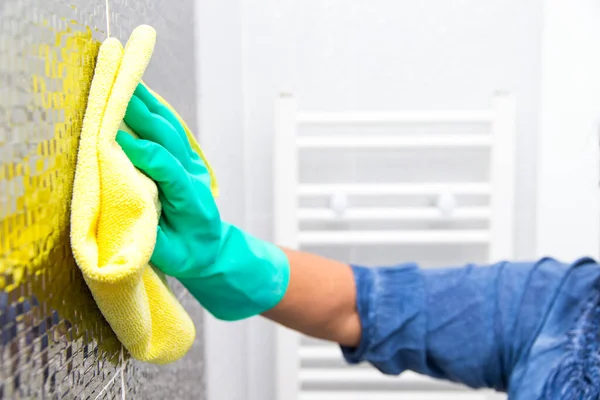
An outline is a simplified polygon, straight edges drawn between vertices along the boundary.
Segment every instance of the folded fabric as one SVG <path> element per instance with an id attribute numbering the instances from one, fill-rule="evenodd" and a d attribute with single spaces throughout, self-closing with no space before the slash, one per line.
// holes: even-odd
<path id="1" fill-rule="evenodd" d="M 134 30 L 124 49 L 116 38 L 107 38 L 100 48 L 83 124 L 77 159 L 71 210 L 71 243 L 74 256 L 85 280 L 100 310 L 120 341 L 133 358 L 147 362 L 162 364 L 174 361 L 186 354 L 195 339 L 195 325 L 169 287 L 165 276 L 149 263 L 155 245 L 160 206 L 156 184 L 134 167 L 115 140 L 118 129 L 137 135 L 122 121 L 130 99 L 141 80 L 153 52 L 156 34 L 150 26 L 142 25 Z M 198 153 L 204 158 L 193 136 L 186 127 L 189 139 Z"/>

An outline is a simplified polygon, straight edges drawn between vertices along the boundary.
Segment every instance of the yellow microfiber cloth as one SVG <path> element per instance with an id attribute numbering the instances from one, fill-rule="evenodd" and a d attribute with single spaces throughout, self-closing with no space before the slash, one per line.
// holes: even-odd
<path id="1" fill-rule="evenodd" d="M 71 241 L 73 254 L 88 286 L 100 310 L 122 344 L 135 359 L 158 364 L 169 363 L 182 357 L 190 349 L 195 337 L 195 325 L 169 287 L 163 274 L 151 266 L 149 262 L 154 248 L 160 209 L 156 184 L 134 167 L 115 140 L 119 128 L 136 136 L 123 121 L 128 104 L 147 67 L 154 48 L 156 34 L 153 28 L 143 25 L 133 31 L 124 49 L 116 38 L 107 38 L 100 48 L 85 115 L 78 152 L 71 210 Z M 181 118 L 177 116 L 186 130 L 192 147 L 205 159 L 193 136 Z M 216 195 L 216 184 L 210 168 L 214 191 Z M 160 101 L 167 105 L 165 101 L 155 94 Z"/>

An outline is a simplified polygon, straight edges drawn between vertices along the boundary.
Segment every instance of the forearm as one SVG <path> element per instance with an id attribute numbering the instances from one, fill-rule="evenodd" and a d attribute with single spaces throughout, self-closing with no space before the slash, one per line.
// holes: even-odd
<path id="1" fill-rule="evenodd" d="M 289 328 L 310 336 L 336 342 L 346 346 L 354 346 L 359 343 L 361 334 L 361 327 L 358 313 L 356 307 L 356 289 L 352 270 L 348 265 L 312 254 L 287 249 L 283 249 L 290 263 L 290 281 L 286 294 L 279 304 L 262 315 Z"/>

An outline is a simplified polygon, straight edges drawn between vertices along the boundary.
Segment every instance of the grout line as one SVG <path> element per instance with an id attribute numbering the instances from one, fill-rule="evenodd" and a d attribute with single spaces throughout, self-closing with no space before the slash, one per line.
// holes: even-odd
<path id="1" fill-rule="evenodd" d="M 102 389 L 99 393 L 95 398 L 94 400 L 98 400 L 100 397 L 108 388 L 115 380 L 120 373 L 122 373 L 127 364 L 126 360 L 119 368 L 115 373 L 113 376 Z"/>
<path id="2" fill-rule="evenodd" d="M 107 38 L 110 37 L 110 17 L 109 4 L 109 0 L 105 0 L 106 8 L 105 6 L 106 11 L 106 15 L 107 31 L 106 29 L 107 34 Z"/>

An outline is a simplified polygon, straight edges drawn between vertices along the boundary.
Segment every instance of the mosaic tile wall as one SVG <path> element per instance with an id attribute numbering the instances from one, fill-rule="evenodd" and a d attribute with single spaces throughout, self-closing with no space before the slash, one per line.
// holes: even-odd
<path id="1" fill-rule="evenodd" d="M 0 399 L 203 399 L 203 356 L 200 306 L 180 286 L 174 285 L 180 299 L 195 321 L 198 334 L 195 345 L 185 358 L 171 365 L 159 367 L 140 363 L 121 353 L 118 341 L 96 307 L 73 259 L 69 245 L 69 207 L 79 135 L 99 44 L 107 35 L 106 0 L 0 0 Z M 110 34 L 125 43 L 133 29 L 140 24 L 149 24 L 157 30 L 157 46 L 144 80 L 176 108 L 193 129 L 196 125 L 193 41 L 193 0 L 109 0 Z"/>

